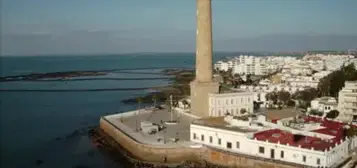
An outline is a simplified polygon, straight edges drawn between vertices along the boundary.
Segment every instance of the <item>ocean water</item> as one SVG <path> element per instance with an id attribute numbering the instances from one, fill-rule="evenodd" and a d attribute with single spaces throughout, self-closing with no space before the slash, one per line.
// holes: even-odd
<path id="1" fill-rule="evenodd" d="M 1 154 L 0 167 L 7 168 L 13 168 L 24 167 L 28 168 L 37 167 L 60 168 L 81 166 L 114 168 L 123 167 L 120 163 L 114 163 L 110 158 L 105 156 L 91 144 L 86 134 L 82 134 L 75 136 L 68 136 L 76 130 L 84 130 L 88 127 L 98 125 L 100 116 L 110 113 L 121 112 L 136 109 L 135 105 L 124 105 L 121 100 L 146 93 L 146 91 L 106 91 L 103 92 L 0 92 L 0 128 Z M 131 54 L 129 55 L 95 56 L 55 56 L 21 57 L 1 57 L 0 74 L 2 76 L 49 72 L 83 70 L 97 70 L 152 67 L 182 67 L 193 68 L 194 62 L 194 54 Z M 97 80 L 93 81 L 51 82 L 22 82 L 24 81 L 0 83 L 1 89 L 75 89 L 98 88 L 111 88 L 148 87 L 168 84 L 166 80 L 111 81 L 105 80 Z M 161 75 L 110 73 L 108 77 L 157 77 Z M 215 55 L 214 60 L 220 60 L 229 54 L 223 53 Z M 158 70 L 139 70 L 144 72 Z M 38 165 L 37 160 L 44 161 Z"/>

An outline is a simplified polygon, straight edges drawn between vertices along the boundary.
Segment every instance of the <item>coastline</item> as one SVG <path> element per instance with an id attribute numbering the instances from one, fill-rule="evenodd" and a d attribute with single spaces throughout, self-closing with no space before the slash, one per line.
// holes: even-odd
<path id="1" fill-rule="evenodd" d="M 150 162 L 141 160 L 137 158 L 131 153 L 118 143 L 110 136 L 106 133 L 100 128 L 99 127 L 91 130 L 90 129 L 89 135 L 92 140 L 92 141 L 98 148 L 102 149 L 106 152 L 115 160 L 120 159 L 124 159 L 135 167 L 141 167 L 146 166 L 144 167 L 166 168 L 172 168 L 189 167 L 187 168 L 201 166 L 206 167 L 207 163 L 201 163 L 193 160 L 189 161 L 185 161 L 178 163 L 172 163 L 154 162 Z M 226 168 L 221 166 L 211 167 L 212 168 Z"/>
<path id="2" fill-rule="evenodd" d="M 126 155 L 127 158 L 132 164 L 141 165 L 139 164 L 150 165 L 145 167 L 187 167 L 186 165 L 194 164 L 194 167 L 209 167 L 224 168 L 228 167 L 243 168 L 288 168 L 305 167 L 305 166 L 292 163 L 261 158 L 254 156 L 228 152 L 223 150 L 205 146 L 197 146 L 193 144 L 189 145 L 174 146 L 166 144 L 159 144 L 144 142 L 142 142 L 130 133 L 132 130 L 125 129 L 120 122 L 120 118 L 130 114 L 130 112 L 101 117 L 100 122 L 100 126 L 97 131 L 99 136 L 106 141 L 111 141 L 109 148 L 114 148 L 117 154 Z M 107 120 L 106 117 L 110 117 Z M 112 123 L 115 119 L 115 123 Z"/>
<path id="3" fill-rule="evenodd" d="M 138 99 L 140 99 L 141 103 L 151 103 L 155 100 L 159 103 L 163 103 L 167 101 L 170 94 L 171 94 L 175 95 L 175 99 L 177 100 L 185 97 L 189 95 L 190 92 L 189 83 L 194 79 L 195 75 L 193 70 L 181 69 L 164 69 L 162 72 L 164 76 L 172 77 L 173 78 L 168 78 L 169 82 L 166 86 L 160 87 L 153 87 L 149 88 L 150 92 L 142 96 L 138 96 L 122 100 L 123 103 L 130 104 L 134 104 L 138 103 Z"/>

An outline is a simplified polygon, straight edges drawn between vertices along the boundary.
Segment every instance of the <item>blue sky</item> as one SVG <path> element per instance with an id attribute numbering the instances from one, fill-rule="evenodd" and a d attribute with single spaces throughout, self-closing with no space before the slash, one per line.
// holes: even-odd
<path id="1" fill-rule="evenodd" d="M 2 0 L 1 38 L 4 44 L 2 54 L 52 54 L 71 53 L 96 53 L 106 52 L 110 53 L 141 52 L 194 52 L 195 24 L 195 0 Z M 333 48 L 339 49 L 356 46 L 357 26 L 356 13 L 357 0 L 213 0 L 213 16 L 215 50 L 283 50 L 287 48 L 291 50 Z M 293 41 L 287 46 L 276 45 L 278 46 L 265 47 L 263 42 L 255 43 L 263 40 L 277 42 L 288 43 L 284 40 L 292 41 L 288 37 L 301 39 Z M 314 39 L 314 35 L 316 38 L 341 40 L 342 44 L 322 44 L 315 47 L 313 43 L 326 40 Z M 308 36 L 308 44 L 304 43 L 304 36 Z"/>

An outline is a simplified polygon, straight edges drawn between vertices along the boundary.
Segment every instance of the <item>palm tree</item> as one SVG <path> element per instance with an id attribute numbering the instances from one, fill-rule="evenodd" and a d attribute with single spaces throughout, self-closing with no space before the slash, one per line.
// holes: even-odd
<path id="1" fill-rule="evenodd" d="M 137 98 L 138 108 L 138 112 L 140 113 L 141 104 L 142 102 L 142 98 L 140 97 Z M 136 132 L 138 132 L 139 131 L 138 126 L 138 121 L 136 118 L 136 124 L 135 122 L 136 128 Z"/>
<path id="2" fill-rule="evenodd" d="M 153 96 L 152 94 L 152 98 L 154 105 L 154 109 L 156 107 L 157 99 L 157 95 L 155 93 Z"/>
<path id="3" fill-rule="evenodd" d="M 141 108 L 142 99 L 143 98 L 139 97 L 137 98 L 138 108 L 139 112 Z"/>

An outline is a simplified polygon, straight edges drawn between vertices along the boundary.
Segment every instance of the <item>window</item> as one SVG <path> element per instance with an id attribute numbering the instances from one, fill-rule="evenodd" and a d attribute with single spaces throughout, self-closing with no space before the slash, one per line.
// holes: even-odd
<path id="1" fill-rule="evenodd" d="M 259 153 L 260 153 L 264 154 L 265 150 L 264 152 L 264 147 L 259 147 Z"/>
<path id="2" fill-rule="evenodd" d="M 232 98 L 231 100 L 231 104 L 234 104 L 234 100 Z"/>
<path id="3" fill-rule="evenodd" d="M 196 133 L 193 133 L 193 139 L 197 139 Z"/>
<path id="4" fill-rule="evenodd" d="M 306 163 L 306 156 L 304 154 L 302 159 L 304 163 L 305 161 Z"/>
<path id="5" fill-rule="evenodd" d="M 284 151 L 281 151 L 281 158 L 284 158 Z"/>
<path id="6" fill-rule="evenodd" d="M 321 159 L 317 158 L 317 165 L 320 165 L 320 160 Z"/>
<path id="7" fill-rule="evenodd" d="M 241 98 L 241 102 L 243 103 L 243 98 Z"/>
<path id="8" fill-rule="evenodd" d="M 233 148 L 232 147 L 232 143 L 231 142 L 227 142 L 226 147 L 229 149 Z"/>
<path id="9" fill-rule="evenodd" d="M 240 147 L 240 142 L 237 141 L 236 144 L 236 148 L 239 149 Z"/>
<path id="10" fill-rule="evenodd" d="M 209 138 L 209 142 L 212 143 L 213 141 L 213 139 L 211 135 Z"/>
<path id="11" fill-rule="evenodd" d="M 228 100 L 227 98 L 226 103 L 228 106 Z"/>
<path id="12" fill-rule="evenodd" d="M 250 98 L 248 98 L 248 104 L 250 102 Z"/>
<path id="13" fill-rule="evenodd" d="M 201 135 L 201 141 L 204 141 L 204 135 Z"/>
<path id="14" fill-rule="evenodd" d="M 222 139 L 218 138 L 218 144 L 221 145 L 221 140 Z"/>

